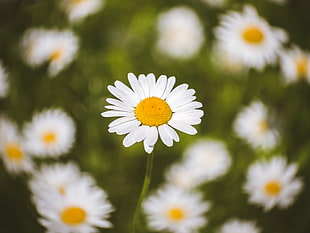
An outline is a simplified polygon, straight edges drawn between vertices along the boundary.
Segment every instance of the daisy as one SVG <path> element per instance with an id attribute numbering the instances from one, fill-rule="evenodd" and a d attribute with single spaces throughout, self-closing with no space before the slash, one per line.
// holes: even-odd
<path id="1" fill-rule="evenodd" d="M 128 147 L 138 142 L 143 141 L 145 150 L 148 154 L 152 152 L 159 135 L 163 143 L 168 146 L 172 146 L 174 141 L 179 141 L 179 137 L 174 128 L 188 134 L 193 135 L 198 131 L 191 125 L 196 125 L 200 123 L 204 111 L 196 109 L 202 107 L 202 103 L 195 101 L 195 90 L 189 89 L 187 84 L 180 85 L 173 89 L 175 82 L 175 77 L 168 77 L 162 74 L 156 82 L 155 75 L 151 73 L 146 76 L 142 74 L 138 78 L 133 74 L 129 72 L 128 77 L 132 90 L 120 81 L 116 81 L 114 86 L 108 86 L 108 90 L 118 99 L 108 98 L 107 101 L 110 105 L 105 107 L 110 111 L 102 112 L 102 117 L 120 117 L 109 124 L 109 132 L 121 135 L 127 134 L 123 141 L 123 146 Z"/>
<path id="2" fill-rule="evenodd" d="M 107 199 L 107 194 L 101 189 L 97 187 L 76 183 L 75 186 L 71 185 L 66 191 L 66 195 L 55 195 L 55 193 L 50 193 L 49 198 L 41 199 L 34 203 L 40 216 L 39 222 L 46 228 L 48 233 L 90 233 L 97 232 L 96 227 L 105 228 L 113 227 L 112 225 L 107 219 L 113 210 L 113 207 Z"/>
<path id="3" fill-rule="evenodd" d="M 272 64 L 276 62 L 277 55 L 277 51 L 282 47 L 282 43 L 286 42 L 287 36 L 283 30 L 272 27 L 262 18 L 258 16 L 255 8 L 251 6 L 247 5 L 242 13 L 232 11 L 225 15 L 220 20 L 220 25 L 215 30 L 215 34 L 218 40 L 218 43 L 228 52 L 232 58 L 243 63 L 246 67 L 253 67 L 259 70 L 262 70 L 266 64 Z"/>
<path id="4" fill-rule="evenodd" d="M 6 97 L 8 93 L 8 87 L 9 89 L 8 80 L 8 76 L 1 62 L 0 63 L 0 98 Z"/>
<path id="5" fill-rule="evenodd" d="M 207 223 L 207 220 L 204 216 L 205 212 L 209 210 L 210 204 L 207 202 L 202 201 L 202 197 L 200 193 L 188 192 L 176 188 L 171 186 L 165 186 L 163 189 L 159 189 L 157 193 L 149 197 L 144 201 L 143 206 L 143 210 L 147 217 L 148 224 L 151 229 L 158 231 L 167 231 L 175 233 L 182 233 L 195 232 Z"/>
<path id="6" fill-rule="evenodd" d="M 248 106 L 242 109 L 238 114 L 234 123 L 234 130 L 237 135 L 247 141 L 250 145 L 256 149 L 265 149 L 263 150 L 272 149 L 278 143 L 279 139 L 279 134 L 277 130 L 273 126 L 270 121 L 270 118 L 267 107 L 258 101 L 254 101 Z"/>
<path id="7" fill-rule="evenodd" d="M 24 147 L 24 142 L 22 137 L 19 132 L 16 124 L 9 120 L 1 116 L 0 121 L 0 153 L 3 160 L 5 166 L 8 171 L 15 174 L 22 172 L 31 172 L 33 169 L 33 164 L 31 159 L 29 155 L 25 152 Z"/>
<path id="8" fill-rule="evenodd" d="M 185 163 L 176 163 L 178 164 L 173 164 L 170 168 L 169 167 L 165 173 L 165 176 L 167 183 L 181 189 L 187 190 L 191 190 L 197 187 L 202 183 L 201 179 L 199 179 L 194 169 L 192 169 Z"/>
<path id="9" fill-rule="evenodd" d="M 29 186 L 34 196 L 34 199 L 44 199 L 45 197 L 49 197 L 49 193 L 57 193 L 60 195 L 66 195 L 68 190 L 71 186 L 75 187 L 82 183 L 89 186 L 94 185 L 94 181 L 91 176 L 81 172 L 76 164 L 71 162 L 72 163 L 62 164 L 46 165 L 42 166 L 40 170 L 34 171 L 32 178 L 29 182 Z"/>
<path id="10" fill-rule="evenodd" d="M 33 118 L 31 122 L 26 124 L 24 129 L 24 133 L 26 142 L 26 148 L 29 153 L 38 156 L 49 156 L 56 157 L 66 153 L 70 150 L 74 142 L 75 138 L 75 126 L 73 121 L 66 113 L 59 109 L 49 109 L 36 114 Z"/>
<path id="11" fill-rule="evenodd" d="M 309 83 L 310 83 L 310 54 L 307 52 L 302 51 L 301 49 L 296 46 L 289 50 L 285 51 L 280 54 L 280 64 L 281 70 L 285 79 L 286 83 L 292 83 L 298 81 L 299 79 L 306 78 Z"/>
<path id="12" fill-rule="evenodd" d="M 303 182 L 299 178 L 295 178 L 296 173 L 298 168 L 296 164 L 292 164 L 288 165 L 285 158 L 281 157 L 275 157 L 268 161 L 265 160 L 256 162 L 249 167 L 247 174 L 247 180 L 244 186 L 245 191 L 249 194 L 249 202 L 254 204 L 261 205 L 266 212 L 276 206 L 278 206 L 281 208 L 285 208 L 292 204 L 295 198 L 301 191 L 303 186 Z"/>
<path id="13" fill-rule="evenodd" d="M 71 22 L 79 22 L 86 17 L 99 11 L 104 4 L 104 0 L 62 0 L 60 3 L 60 7 L 67 13 L 68 17 Z"/>
<path id="14" fill-rule="evenodd" d="M 40 29 L 30 29 L 26 31 L 23 37 L 22 42 L 22 47 L 24 59 L 28 64 L 34 67 L 42 64 L 46 62 L 48 63 L 48 71 L 51 77 L 56 75 L 72 62 L 75 57 L 77 53 L 79 40 L 73 33 L 72 31 L 68 30 L 61 31 L 55 30 L 48 30 L 38 28 Z"/>
<path id="15" fill-rule="evenodd" d="M 254 222 L 250 221 L 241 220 L 237 219 L 231 219 L 222 225 L 222 226 L 217 233 L 260 233 L 261 231 L 255 224 Z"/>
<path id="16" fill-rule="evenodd" d="M 201 47 L 204 41 L 204 34 L 203 27 L 198 17 L 194 11 L 188 7 L 182 6 L 172 8 L 172 9 L 159 15 L 157 23 L 157 29 L 159 34 L 158 38 L 157 47 L 159 51 L 165 54 L 174 58 L 182 58 L 184 59 L 189 58 L 195 55 Z"/>

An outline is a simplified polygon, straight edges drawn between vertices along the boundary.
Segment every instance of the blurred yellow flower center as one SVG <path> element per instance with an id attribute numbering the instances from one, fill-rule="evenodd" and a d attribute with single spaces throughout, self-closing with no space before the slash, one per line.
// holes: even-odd
<path id="1" fill-rule="evenodd" d="M 19 144 L 15 143 L 10 143 L 5 146 L 5 150 L 6 154 L 9 158 L 9 159 L 14 160 L 21 160 L 23 157 L 23 153 L 21 149 Z"/>
<path id="2" fill-rule="evenodd" d="M 244 30 L 242 35 L 244 40 L 249 43 L 256 44 L 258 44 L 262 42 L 264 38 L 264 35 L 260 28 L 259 28 L 255 26 L 252 26 L 248 27 Z"/>
<path id="3" fill-rule="evenodd" d="M 84 222 L 86 218 L 86 213 L 83 209 L 79 207 L 73 206 L 74 207 L 69 207 L 64 210 L 63 211 L 61 214 L 61 218 L 64 223 L 71 225 L 75 225 L 80 224 Z"/>
<path id="4" fill-rule="evenodd" d="M 265 120 L 261 120 L 263 121 L 260 121 L 258 126 L 259 128 L 259 133 L 263 133 L 267 131 L 268 129 L 268 124 Z"/>
<path id="5" fill-rule="evenodd" d="M 184 211 L 182 209 L 178 208 L 173 208 L 169 210 L 168 213 L 169 218 L 174 221 L 179 221 L 183 219 L 184 219 L 185 215 Z"/>
<path id="6" fill-rule="evenodd" d="M 50 61 L 54 61 L 60 58 L 63 52 L 61 49 L 58 49 L 56 50 L 52 53 L 50 57 Z"/>
<path id="7" fill-rule="evenodd" d="M 273 196 L 279 194 L 279 192 L 280 192 L 282 188 L 281 184 L 277 181 L 271 181 L 267 183 L 264 187 L 265 192 L 269 195 Z"/>
<path id="8" fill-rule="evenodd" d="M 56 140 L 56 136 L 54 132 L 53 131 L 49 131 L 45 133 L 44 133 L 42 137 L 43 142 L 47 144 L 50 144 L 55 142 Z"/>
<path id="9" fill-rule="evenodd" d="M 141 101 L 137 106 L 135 110 L 135 113 L 137 118 L 142 124 L 150 126 L 158 126 L 166 123 L 171 119 L 172 113 L 170 106 L 162 99 L 157 97 L 148 97 Z"/>
<path id="10" fill-rule="evenodd" d="M 307 59 L 305 57 L 301 57 L 295 61 L 296 64 L 297 74 L 299 77 L 303 77 L 306 76 L 308 69 Z"/>

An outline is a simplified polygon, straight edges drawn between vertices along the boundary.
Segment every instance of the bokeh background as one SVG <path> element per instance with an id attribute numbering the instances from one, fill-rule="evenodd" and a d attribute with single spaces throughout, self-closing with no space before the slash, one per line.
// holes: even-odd
<path id="1" fill-rule="evenodd" d="M 310 233 L 310 106 L 310 85 L 305 80 L 291 85 L 285 85 L 278 65 L 268 66 L 261 72 L 251 69 L 247 72 L 235 73 L 228 72 L 213 61 L 212 48 L 215 41 L 213 30 L 218 24 L 220 15 L 230 10 L 241 10 L 244 4 L 249 3 L 255 6 L 260 14 L 272 25 L 286 30 L 290 38 L 288 44 L 295 43 L 304 50 L 310 49 L 310 2 L 306 0 L 288 0 L 286 4 L 279 5 L 267 0 L 231 0 L 221 7 L 213 7 L 200 0 L 138 0 L 132 1 L 106 0 L 104 7 L 97 13 L 88 17 L 79 24 L 71 24 L 55 0 L 0 0 L 0 57 L 9 75 L 10 90 L 8 96 L 0 101 L 0 112 L 8 116 L 22 126 L 25 122 L 30 121 L 34 113 L 50 107 L 61 107 L 74 119 L 77 130 L 74 146 L 69 153 L 57 159 L 42 159 L 35 161 L 38 165 L 58 161 L 76 161 L 82 171 L 86 171 L 96 179 L 98 185 L 105 190 L 116 209 L 111 218 L 114 228 L 98 230 L 102 232 L 124 233 L 130 230 L 134 210 L 143 181 L 147 156 L 140 142 L 129 148 L 122 147 L 123 137 L 108 133 L 107 128 L 111 120 L 100 116 L 106 104 L 105 99 L 111 96 L 105 88 L 116 80 L 120 80 L 127 84 L 127 73 L 141 74 L 154 73 L 157 77 L 162 74 L 177 77 L 177 84 L 188 83 L 196 92 L 197 100 L 203 103 L 204 116 L 198 128 L 198 135 L 192 136 L 180 133 L 180 142 L 169 148 L 160 142 L 156 144 L 152 183 L 149 189 L 154 190 L 163 183 L 165 170 L 172 164 L 179 160 L 185 148 L 198 137 L 209 137 L 221 140 L 225 142 L 234 162 L 226 175 L 201 187 L 205 199 L 212 202 L 212 209 L 206 214 L 209 222 L 200 232 L 214 232 L 223 222 L 232 217 L 237 217 L 255 220 L 264 233 Z M 248 166 L 258 158 L 275 154 L 284 154 L 289 161 L 297 162 L 299 166 L 298 174 L 304 181 L 304 189 L 292 206 L 284 210 L 275 208 L 265 214 L 260 207 L 248 204 L 246 195 L 242 190 Z M 65 69 L 54 78 L 48 77 L 45 65 L 35 69 L 26 65 L 21 57 L 20 40 L 24 32 L 30 27 L 43 27 L 51 29 L 71 29 L 80 38 L 80 46 L 77 58 Z M 156 21 L 159 14 L 175 6 L 190 6 L 197 14 L 203 24 L 206 39 L 202 47 L 194 57 L 186 60 L 170 58 L 157 52 L 155 46 L 157 38 Z M 27 175 L 12 176 L 0 162 L 0 233 L 39 233 L 44 231 L 37 221 L 37 212 L 30 200 L 30 194 L 27 184 L 28 179 Z M 251 147 L 235 135 L 232 127 L 234 119 L 241 108 L 256 99 L 260 100 L 273 109 L 277 124 L 281 130 L 281 142 L 273 151 L 266 153 L 255 152 Z"/>

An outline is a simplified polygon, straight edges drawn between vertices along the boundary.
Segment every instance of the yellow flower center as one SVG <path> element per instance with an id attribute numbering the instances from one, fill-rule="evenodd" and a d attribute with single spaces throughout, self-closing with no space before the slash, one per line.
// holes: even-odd
<path id="1" fill-rule="evenodd" d="M 175 221 L 179 221 L 183 219 L 184 219 L 185 215 L 184 211 L 182 209 L 178 208 L 173 208 L 168 211 L 168 216 L 171 220 Z"/>
<path id="2" fill-rule="evenodd" d="M 249 43 L 253 44 L 257 44 L 261 43 L 264 39 L 264 35 L 261 29 L 255 26 L 251 26 L 249 27 L 248 27 L 244 30 L 242 35 L 244 40 Z"/>
<path id="3" fill-rule="evenodd" d="M 5 151 L 8 158 L 9 156 L 9 159 L 13 160 L 18 161 L 22 160 L 23 156 L 23 153 L 19 144 L 15 143 L 10 143 L 5 146 Z"/>
<path id="4" fill-rule="evenodd" d="M 69 207 L 63 210 L 61 214 L 61 218 L 64 223 L 71 225 L 75 225 L 80 224 L 84 222 L 86 218 L 86 213 L 82 208 L 75 206 L 71 206 L 73 207 Z"/>
<path id="5" fill-rule="evenodd" d="M 50 61 L 54 61 L 60 58 L 63 52 L 62 49 L 57 49 L 51 54 L 50 59 Z"/>
<path id="6" fill-rule="evenodd" d="M 42 137 L 43 142 L 46 144 L 51 144 L 55 142 L 56 140 L 56 134 L 52 131 L 48 131 L 44 133 Z"/>
<path id="7" fill-rule="evenodd" d="M 308 63 L 306 58 L 304 57 L 300 57 L 298 60 L 297 58 L 295 62 L 296 66 L 297 72 L 298 77 L 305 77 L 307 73 L 308 69 Z"/>
<path id="8" fill-rule="evenodd" d="M 263 121 L 260 121 L 258 127 L 259 127 L 258 131 L 260 132 L 258 133 L 263 133 L 267 131 L 268 129 L 268 124 L 265 120 L 261 120 Z"/>
<path id="9" fill-rule="evenodd" d="M 144 99 L 136 106 L 135 113 L 137 118 L 142 124 L 150 126 L 158 126 L 166 123 L 171 119 L 172 113 L 170 106 L 162 99 L 157 97 L 149 97 Z"/>
<path id="10" fill-rule="evenodd" d="M 275 195 L 279 194 L 280 190 L 281 192 L 282 186 L 280 183 L 281 182 L 275 181 L 271 181 L 267 183 L 264 187 L 265 192 L 269 195 L 271 196 L 275 196 Z"/>

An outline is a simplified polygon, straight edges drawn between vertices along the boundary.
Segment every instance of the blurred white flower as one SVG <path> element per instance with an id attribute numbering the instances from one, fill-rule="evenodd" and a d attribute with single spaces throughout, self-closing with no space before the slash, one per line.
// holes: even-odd
<path id="1" fill-rule="evenodd" d="M 237 219 L 230 219 L 222 225 L 222 226 L 217 233 L 260 233 L 261 231 L 255 224 L 254 222 L 250 221 L 241 220 Z"/>
<path id="2" fill-rule="evenodd" d="M 53 165 L 43 165 L 40 169 L 33 172 L 31 180 L 29 182 L 29 186 L 33 194 L 33 199 L 34 203 L 49 197 L 53 193 L 61 195 L 66 195 L 69 188 L 73 189 L 78 186 L 82 183 L 85 185 L 91 186 L 95 184 L 95 183 L 92 177 L 84 173 L 81 173 L 77 165 L 71 162 L 72 163 L 62 164 L 58 163 Z"/>
<path id="3" fill-rule="evenodd" d="M 279 140 L 279 132 L 273 126 L 270 122 L 271 117 L 265 105 L 258 101 L 254 101 L 248 106 L 243 108 L 238 114 L 235 120 L 234 125 L 234 130 L 237 135 L 241 138 L 247 141 L 253 148 L 266 150 L 275 147 Z"/>
<path id="4" fill-rule="evenodd" d="M 307 52 L 302 51 L 301 49 L 296 46 L 295 45 L 292 49 L 284 51 L 280 54 L 280 65 L 282 73 L 285 79 L 286 83 L 291 83 L 296 82 L 305 77 L 310 84 L 310 54 Z"/>
<path id="5" fill-rule="evenodd" d="M 90 186 L 84 183 L 80 183 L 76 182 L 75 185 L 67 186 L 65 195 L 61 195 L 52 192 L 47 194 L 48 196 L 43 199 L 37 199 L 35 203 L 37 210 L 41 217 L 39 221 L 47 230 L 50 233 L 73 233 L 71 232 L 80 233 L 90 233 L 97 232 L 96 227 L 105 228 L 113 227 L 112 225 L 107 219 L 113 210 L 113 207 L 107 199 L 107 194 L 101 189 L 95 186 Z"/>
<path id="6" fill-rule="evenodd" d="M 33 118 L 31 122 L 26 124 L 24 130 L 25 142 L 26 150 L 31 154 L 35 156 L 45 157 L 48 156 L 56 157 L 68 152 L 71 148 L 74 142 L 75 138 L 75 126 L 73 121 L 66 113 L 59 109 L 49 109 L 36 114 Z"/>
<path id="7" fill-rule="evenodd" d="M 78 45 L 79 41 L 72 31 L 68 30 L 61 31 L 55 30 L 48 30 L 39 28 L 35 29 L 28 29 L 25 33 L 23 37 L 21 42 L 22 46 L 23 56 L 26 63 L 33 67 L 40 65 L 48 61 L 48 71 L 51 77 L 56 75 L 72 62 L 76 55 L 78 50 Z"/>
<path id="8" fill-rule="evenodd" d="M 106 101 L 111 105 L 105 106 L 109 111 L 103 112 L 102 117 L 120 117 L 109 124 L 109 132 L 121 135 L 127 134 L 123 141 L 124 146 L 128 147 L 138 142 L 143 141 L 145 150 L 148 154 L 152 152 L 159 136 L 164 144 L 168 146 L 172 146 L 174 141 L 179 141 L 179 137 L 174 128 L 188 134 L 193 135 L 198 132 L 192 125 L 200 124 L 203 111 L 198 109 L 203 106 L 200 102 L 194 101 L 197 98 L 194 96 L 195 92 L 193 89 L 188 89 L 188 84 L 182 84 L 173 89 L 175 82 L 175 77 L 168 77 L 162 74 L 156 82 L 155 75 L 151 73 L 146 76 L 142 74 L 137 78 L 133 73 L 128 73 L 128 79 L 132 89 L 129 88 L 120 81 L 116 81 L 113 86 L 109 85 L 108 90 L 118 99 L 108 98 Z"/>
<path id="9" fill-rule="evenodd" d="M 31 157 L 25 152 L 24 147 L 24 142 L 22 137 L 20 134 L 16 124 L 9 120 L 1 116 L 0 121 L 0 151 L 1 157 L 7 170 L 13 174 L 17 174 L 21 172 L 31 172 L 33 169 L 33 163 Z"/>
<path id="10" fill-rule="evenodd" d="M 283 157 L 275 157 L 268 161 L 265 160 L 256 162 L 249 167 L 247 174 L 247 180 L 244 186 L 245 191 L 249 194 L 249 202 L 255 204 L 263 206 L 264 210 L 267 211 L 271 209 L 276 206 L 278 206 L 281 208 L 286 208 L 294 202 L 295 198 L 301 191 L 303 186 L 303 182 L 299 178 L 295 178 L 296 173 L 298 168 L 296 164 L 287 165 L 286 159 Z"/>
<path id="11" fill-rule="evenodd" d="M 174 58 L 178 58 L 185 59 L 189 58 L 195 55 L 201 47 L 204 41 L 204 34 L 203 27 L 198 17 L 195 12 L 191 9 L 183 6 L 172 8 L 172 9 L 159 15 L 157 23 L 158 37 L 157 47 L 159 51 Z"/>
<path id="12" fill-rule="evenodd" d="M 79 22 L 86 17 L 97 12 L 101 9 L 105 2 L 105 0 L 61 0 L 59 4 L 62 9 L 67 13 L 68 17 L 71 22 Z"/>
<path id="13" fill-rule="evenodd" d="M 246 66 L 255 68 L 262 71 L 266 64 L 274 64 L 278 55 L 278 51 L 282 47 L 282 43 L 287 40 L 287 35 L 284 30 L 272 27 L 262 18 L 258 16 L 255 8 L 248 5 L 244 7 L 244 12 L 241 13 L 233 11 L 229 12 L 228 14 L 221 17 L 219 26 L 215 30 L 215 34 L 221 47 L 226 50 L 234 60 L 242 62 Z"/>
<path id="14" fill-rule="evenodd" d="M 0 63 L 0 98 L 6 97 L 8 93 L 9 86 L 8 81 L 8 75 L 1 62 Z"/>
<path id="15" fill-rule="evenodd" d="M 195 232 L 207 223 L 206 217 L 204 216 L 206 211 L 210 208 L 210 204 L 202 200 L 202 194 L 195 192 L 187 192 L 183 190 L 176 188 L 172 186 L 165 186 L 163 189 L 159 189 L 157 193 L 150 196 L 144 201 L 143 206 L 143 210 L 147 217 L 148 224 L 151 229 L 158 231 L 167 231 L 175 233 L 182 233 Z"/>
<path id="16" fill-rule="evenodd" d="M 227 1 L 228 0 L 202 0 L 200 1 L 204 2 L 209 5 L 215 7 L 221 7 L 225 5 Z"/>
<path id="17" fill-rule="evenodd" d="M 207 181 L 213 180 L 225 174 L 229 168 L 231 164 L 231 158 L 228 152 L 224 143 L 220 141 L 216 140 L 208 139 L 199 139 L 194 143 L 187 148 L 184 153 L 184 162 L 194 174 L 199 183 L 203 183 Z"/>

